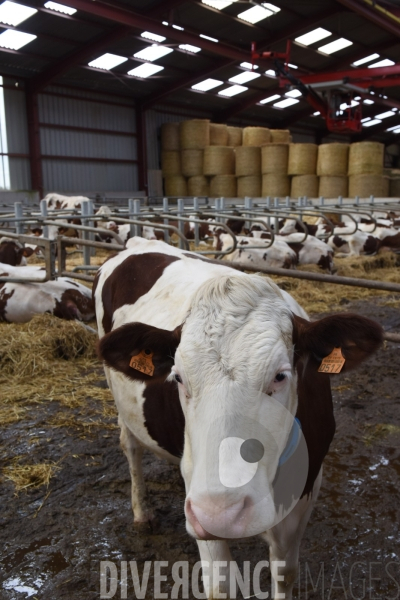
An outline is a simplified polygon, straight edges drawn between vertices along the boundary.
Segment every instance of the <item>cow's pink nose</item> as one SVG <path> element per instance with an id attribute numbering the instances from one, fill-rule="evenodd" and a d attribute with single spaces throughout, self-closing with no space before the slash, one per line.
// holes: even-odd
<path id="1" fill-rule="evenodd" d="M 228 537 L 231 538 L 239 538 L 244 536 L 245 531 L 249 517 L 249 510 L 250 502 L 247 502 L 245 498 L 224 508 L 221 508 L 221 504 L 211 498 L 201 502 L 195 503 L 188 497 L 185 506 L 185 511 L 187 519 L 199 539 L 208 540 Z"/>

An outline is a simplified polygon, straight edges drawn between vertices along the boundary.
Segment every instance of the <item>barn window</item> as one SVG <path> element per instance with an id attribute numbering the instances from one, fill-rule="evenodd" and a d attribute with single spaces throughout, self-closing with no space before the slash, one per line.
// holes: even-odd
<path id="1" fill-rule="evenodd" d="M 0 75 L 0 189 L 10 189 L 10 173 L 8 151 L 5 108 L 3 79 Z"/>

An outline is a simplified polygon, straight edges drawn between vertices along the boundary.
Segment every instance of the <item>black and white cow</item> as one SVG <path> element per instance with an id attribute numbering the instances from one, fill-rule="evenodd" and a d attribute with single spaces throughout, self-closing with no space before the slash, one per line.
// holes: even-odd
<path id="1" fill-rule="evenodd" d="M 100 338 L 99 355 L 104 361 L 107 378 L 118 408 L 122 447 L 128 460 L 132 482 L 132 505 L 136 524 L 152 518 L 151 508 L 146 504 L 141 462 L 144 447 L 180 466 L 186 487 L 185 511 L 187 531 L 196 539 L 202 560 L 208 563 L 211 576 L 213 561 L 231 561 L 227 539 L 260 534 L 270 546 L 271 572 L 274 584 L 273 598 L 291 598 L 298 567 L 299 544 L 320 488 L 322 463 L 331 443 L 335 429 L 329 375 L 318 371 L 322 360 L 339 346 L 345 359 L 344 370 L 354 368 L 378 349 L 382 341 L 382 330 L 377 323 L 357 315 L 339 314 L 311 323 L 299 305 L 268 278 L 245 274 L 159 242 L 133 238 L 128 243 L 128 249 L 103 264 L 98 273 L 93 290 Z M 204 578 L 207 598 L 215 598 L 228 589 L 228 583 L 214 581 Z M 304 479 L 292 498 L 297 471 L 304 471 Z M 285 561 L 278 578 L 277 561 Z M 293 434 L 303 442 L 293 444 Z"/>

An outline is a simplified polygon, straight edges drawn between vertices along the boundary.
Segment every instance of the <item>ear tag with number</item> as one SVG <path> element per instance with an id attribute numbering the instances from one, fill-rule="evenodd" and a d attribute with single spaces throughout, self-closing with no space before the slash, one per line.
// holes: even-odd
<path id="1" fill-rule="evenodd" d="M 153 376 L 155 368 L 152 359 L 154 353 L 148 350 L 142 350 L 138 355 L 131 357 L 129 365 L 130 367 L 143 373 L 150 376 Z"/>
<path id="2" fill-rule="evenodd" d="M 328 373 L 340 373 L 345 363 L 345 359 L 342 354 L 341 348 L 334 348 L 330 355 L 329 355 L 323 359 L 317 372 Z"/>

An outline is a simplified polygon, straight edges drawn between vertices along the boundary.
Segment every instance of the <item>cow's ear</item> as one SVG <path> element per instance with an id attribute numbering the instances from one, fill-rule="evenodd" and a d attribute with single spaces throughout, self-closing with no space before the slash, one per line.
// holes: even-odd
<path id="1" fill-rule="evenodd" d="M 131 379 L 143 381 L 165 378 L 170 372 L 173 365 L 175 352 L 180 342 L 181 326 L 171 331 L 158 328 L 141 323 L 129 323 L 118 328 L 105 335 L 98 343 L 98 356 L 104 360 L 107 366 L 123 373 Z"/>
<path id="2" fill-rule="evenodd" d="M 330 355 L 334 348 L 340 348 L 345 361 L 342 371 L 349 370 L 356 367 L 376 351 L 381 345 L 383 341 L 383 331 L 380 325 L 374 321 L 356 314 L 346 313 L 341 313 L 327 317 L 315 322 L 311 322 L 294 315 L 294 333 L 295 357 L 310 355 L 320 364 L 325 357 Z"/>

